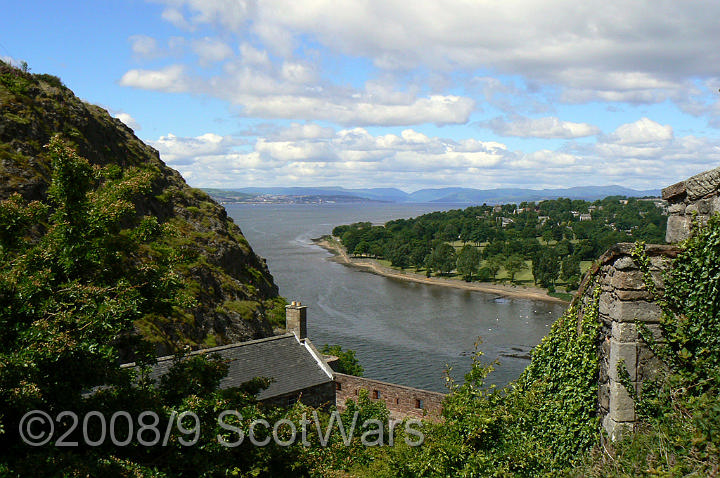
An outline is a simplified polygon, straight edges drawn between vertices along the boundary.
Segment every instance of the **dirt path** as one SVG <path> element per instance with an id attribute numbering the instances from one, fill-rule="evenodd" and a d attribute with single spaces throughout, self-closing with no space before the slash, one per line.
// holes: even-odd
<path id="1" fill-rule="evenodd" d="M 339 242 L 325 238 L 313 239 L 314 243 L 334 254 L 333 261 L 368 272 L 391 278 L 420 283 L 450 287 L 467 290 L 478 291 L 506 297 L 546 301 L 567 304 L 567 302 L 555 297 L 549 296 L 544 289 L 532 287 L 504 285 L 488 283 L 466 282 L 455 279 L 450 279 L 434 277 L 429 278 L 423 275 L 409 271 L 403 272 L 383 266 L 373 259 L 355 258 L 349 256 Z"/>

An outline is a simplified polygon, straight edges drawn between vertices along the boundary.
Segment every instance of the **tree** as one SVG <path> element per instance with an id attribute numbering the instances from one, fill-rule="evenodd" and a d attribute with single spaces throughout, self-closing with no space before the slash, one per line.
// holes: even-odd
<path id="1" fill-rule="evenodd" d="M 534 256 L 532 262 L 532 271 L 536 285 L 538 282 L 543 287 L 547 288 L 554 285 L 559 275 L 560 267 L 559 260 L 553 249 L 545 248 L 542 250 L 537 252 Z"/>
<path id="2" fill-rule="evenodd" d="M 395 241 L 387 247 L 385 255 L 391 262 L 391 266 L 398 267 L 402 270 L 410 265 L 410 248 L 407 244 L 397 241 Z"/>
<path id="3" fill-rule="evenodd" d="M 410 254 L 409 259 L 411 264 L 415 266 L 416 270 L 418 270 L 425 265 L 425 259 L 430 252 L 429 246 L 425 243 L 421 241 L 417 240 L 413 240 L 410 247 Z"/>
<path id="4" fill-rule="evenodd" d="M 330 355 L 337 357 L 337 372 L 360 377 L 363 377 L 364 370 L 356 356 L 354 350 L 348 349 L 344 351 L 340 345 L 331 345 L 325 344 L 321 351 L 323 354 Z"/>
<path id="5" fill-rule="evenodd" d="M 498 274 L 504 263 L 504 259 L 499 255 L 495 255 L 490 257 L 486 260 L 485 267 L 490 271 L 492 279 L 495 280 Z"/>
<path id="6" fill-rule="evenodd" d="M 437 270 L 441 274 L 446 274 L 450 272 L 454 269 L 456 261 L 456 255 L 455 250 L 449 243 L 442 242 L 433 249 L 430 255 L 429 262 L 430 266 L 433 270 Z"/>
<path id="7" fill-rule="evenodd" d="M 356 246 L 353 251 L 353 255 L 358 256 L 358 255 L 362 256 L 367 254 L 370 250 L 370 245 L 367 241 L 363 240 L 361 240 Z"/>
<path id="8" fill-rule="evenodd" d="M 527 269 L 527 265 L 524 260 L 521 256 L 517 254 L 513 254 L 506 259 L 504 266 L 510 277 L 511 282 L 515 282 L 515 275 L 523 270 Z"/>
<path id="9" fill-rule="evenodd" d="M 464 280 L 468 282 L 472 281 L 473 275 L 478 273 L 479 267 L 480 267 L 481 255 L 477 248 L 469 244 L 464 246 L 463 246 L 457 257 L 457 270 L 462 275 Z"/>
<path id="10" fill-rule="evenodd" d="M 560 276 L 562 280 L 568 282 L 571 277 L 579 277 L 581 274 L 580 262 L 579 258 L 575 255 L 569 255 L 571 256 L 564 257 L 561 262 L 561 272 Z"/>

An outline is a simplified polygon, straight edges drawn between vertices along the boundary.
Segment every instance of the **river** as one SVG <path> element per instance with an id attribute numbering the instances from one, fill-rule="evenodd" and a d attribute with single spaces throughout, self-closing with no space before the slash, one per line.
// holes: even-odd
<path id="1" fill-rule="evenodd" d="M 334 226 L 360 221 L 383 223 L 391 219 L 414 217 L 424 213 L 443 209 L 443 206 L 423 204 L 362 204 L 294 205 L 233 204 L 226 206 L 228 213 L 240 227 L 256 253 L 265 258 L 282 295 L 289 300 L 298 300 L 308 307 L 308 334 L 315 345 L 336 344 L 355 350 L 367 377 L 435 391 L 445 391 L 445 369 L 451 365 L 453 378 L 460 380 L 469 369 L 476 339 L 482 338 L 481 348 L 487 360 L 499 359 L 500 363 L 489 377 L 489 383 L 503 385 L 518 377 L 528 363 L 526 359 L 507 355 L 523 355 L 548 332 L 553 321 L 563 313 L 564 305 L 520 299 L 509 299 L 485 293 L 408 282 L 382 277 L 329 261 L 330 253 L 312 243 L 311 239 L 331 232 Z"/>

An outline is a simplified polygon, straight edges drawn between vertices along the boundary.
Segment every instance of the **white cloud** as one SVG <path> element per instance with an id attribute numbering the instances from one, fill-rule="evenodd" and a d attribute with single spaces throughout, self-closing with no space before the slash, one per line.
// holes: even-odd
<path id="1" fill-rule="evenodd" d="M 193 51 L 198 55 L 200 63 L 203 65 L 209 65 L 215 63 L 221 62 L 233 56 L 233 50 L 225 43 L 215 38 L 206 37 L 194 41 L 192 45 Z"/>
<path id="2" fill-rule="evenodd" d="M 121 112 L 113 115 L 133 130 L 137 131 L 141 130 L 141 127 L 137 121 L 128 113 Z"/>
<path id="3" fill-rule="evenodd" d="M 20 67 L 21 63 L 21 62 L 10 56 L 0 56 L 0 60 L 11 65 L 16 67 Z"/>
<path id="4" fill-rule="evenodd" d="M 474 101 L 465 97 L 435 95 L 425 98 L 419 98 L 408 104 L 391 104 L 373 103 L 363 98 L 341 97 L 337 98 L 288 95 L 277 95 L 266 97 L 250 97 L 241 95 L 236 102 L 244 106 L 245 115 L 267 118 L 289 118 L 325 120 L 345 125 L 349 124 L 394 126 L 426 123 L 449 124 L 462 124 L 468 121 L 470 115 L 474 108 Z"/>
<path id="5" fill-rule="evenodd" d="M 191 164 L 203 157 L 219 155 L 227 155 L 232 153 L 232 148 L 238 143 L 229 136 L 222 136 L 212 133 L 207 133 L 197 137 L 187 138 L 181 137 L 171 134 L 161 137 L 157 140 L 149 143 L 162 153 L 162 159 L 172 166 Z"/>
<path id="6" fill-rule="evenodd" d="M 508 121 L 499 117 L 486 122 L 479 123 L 479 125 L 490 128 L 494 133 L 504 136 L 547 138 L 559 138 L 568 139 L 585 137 L 595 135 L 600 133 L 600 129 L 596 126 L 585 123 L 579 123 L 563 121 L 556 117 L 530 118 L 517 116 Z"/>
<path id="7" fill-rule="evenodd" d="M 127 72 L 123 75 L 119 82 L 120 86 L 127 86 L 150 90 L 170 92 L 184 92 L 189 91 L 190 87 L 189 80 L 185 74 L 185 68 L 181 65 L 171 65 L 159 70 L 150 70 L 134 69 Z"/>
<path id="8" fill-rule="evenodd" d="M 166 8 L 162 13 L 163 20 L 167 21 L 179 29 L 186 30 L 190 31 L 194 29 L 187 20 L 186 20 L 181 12 L 175 8 Z"/>
<path id="9" fill-rule="evenodd" d="M 268 53 L 265 51 L 257 49 L 251 45 L 245 42 L 240 45 L 240 59 L 243 64 L 255 65 L 259 65 L 267 67 L 271 67 L 271 64 Z"/>
<path id="10" fill-rule="evenodd" d="M 720 147 L 707 139 L 693 136 L 676 137 L 662 125 L 644 118 L 618 128 L 611 134 L 602 136 L 594 143 L 571 143 L 558 150 L 542 149 L 526 152 L 512 150 L 502 143 L 481 141 L 473 138 L 459 140 L 430 136 L 410 127 L 397 134 L 372 134 L 366 129 L 357 127 L 333 131 L 315 124 L 295 124 L 271 137 L 258 138 L 253 145 L 244 145 L 244 140 L 211 134 L 190 138 L 167 135 L 152 143 L 171 166 L 176 167 L 196 187 L 239 187 L 258 184 L 283 185 L 366 187 L 398 187 L 409 190 L 426 187 L 459 186 L 479 188 L 512 187 L 567 187 L 575 185 L 619 184 L 636 188 L 659 188 L 696 173 L 716 166 L 720 161 Z"/>
<path id="11" fill-rule="evenodd" d="M 636 145 L 649 144 L 661 146 L 665 143 L 673 139 L 673 128 L 669 125 L 662 125 L 645 117 L 635 122 L 621 125 L 605 140 L 610 143 Z"/>
<path id="12" fill-rule="evenodd" d="M 157 39 L 146 35 L 132 35 L 129 39 L 133 53 L 139 58 L 148 59 L 153 59 L 162 56 L 162 52 L 158 45 Z"/>
<path id="13" fill-rule="evenodd" d="M 476 106 L 471 98 L 452 95 L 432 95 L 418 98 L 410 92 L 393 93 L 389 90 L 380 90 L 376 84 L 370 84 L 370 90 L 355 90 L 331 85 L 314 87 L 308 87 L 301 82 L 313 80 L 313 73 L 305 66 L 299 63 L 285 64 L 278 69 L 270 69 L 260 66 L 230 61 L 224 65 L 224 75 L 206 79 L 190 76 L 181 65 L 172 65 L 159 70 L 129 70 L 120 80 L 120 85 L 166 92 L 187 92 L 218 97 L 241 107 L 243 115 L 273 119 L 325 120 L 344 125 L 374 125 L 395 126 L 427 123 L 446 124 L 465 124 Z"/>
<path id="14" fill-rule="evenodd" d="M 653 3 L 612 0 L 588 0 L 580 3 L 567 0 L 514 0 L 503 2 L 482 2 L 417 0 L 410 9 L 403 0 L 317 0 L 306 2 L 283 0 L 264 2 L 220 0 L 157 0 L 166 5 L 165 18 L 182 28 L 218 25 L 235 34 L 244 36 L 251 32 L 278 55 L 289 57 L 302 39 L 308 38 L 337 53 L 369 59 L 381 70 L 413 69 L 420 67 L 449 71 L 460 69 L 490 69 L 500 74 L 521 75 L 527 80 L 546 85 L 560 85 L 566 89 L 561 97 L 568 101 L 625 101 L 638 102 L 661 101 L 683 88 L 687 79 L 720 76 L 720 53 L 716 47 L 717 29 L 716 19 L 720 14 L 720 4 L 713 0 Z"/>
<path id="15" fill-rule="evenodd" d="M 278 139 L 285 140 L 318 139 L 327 139 L 333 137 L 335 133 L 334 128 L 322 127 L 316 124 L 310 123 L 303 124 L 293 123 L 289 127 L 282 130 L 275 135 Z"/>

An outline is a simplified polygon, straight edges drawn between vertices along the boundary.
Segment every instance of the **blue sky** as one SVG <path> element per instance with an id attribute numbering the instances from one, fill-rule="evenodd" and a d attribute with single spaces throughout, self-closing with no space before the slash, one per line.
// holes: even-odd
<path id="1" fill-rule="evenodd" d="M 81 99 L 103 106 L 161 152 L 161 157 L 195 187 L 300 186 L 394 187 L 409 191 L 427 187 L 561 187 L 618 184 L 639 189 L 660 188 L 720 164 L 720 1 L 542 0 L 444 0 L 292 0 L 197 0 L 5 1 L 0 24 L 0 58 L 17 63 L 26 60 L 33 72 L 57 74 Z"/>

